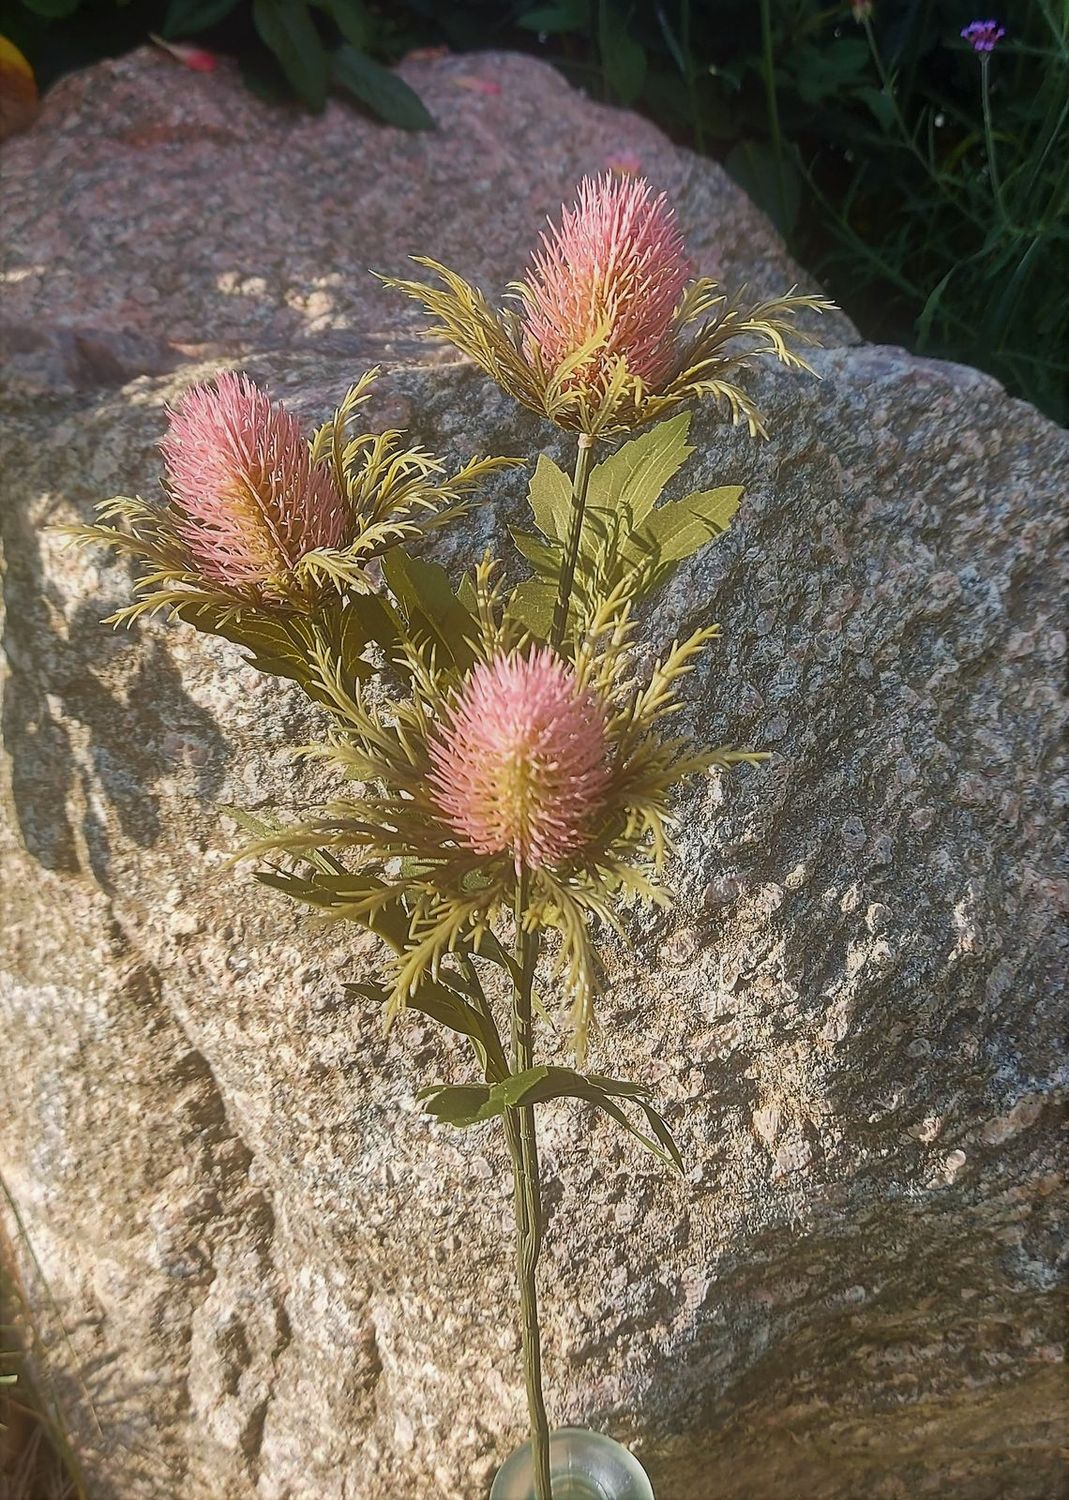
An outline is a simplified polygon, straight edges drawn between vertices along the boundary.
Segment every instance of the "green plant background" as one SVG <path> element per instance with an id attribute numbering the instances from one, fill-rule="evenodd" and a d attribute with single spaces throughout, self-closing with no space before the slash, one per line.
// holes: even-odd
<path id="1" fill-rule="evenodd" d="M 960 39 L 961 28 L 976 17 L 968 0 L 876 0 L 871 6 L 804 0 L 403 0 L 124 0 L 8 0 L 0 9 L 0 30 L 24 50 L 44 88 L 66 70 L 143 43 L 150 32 L 236 55 L 249 86 L 270 98 L 298 97 L 317 110 L 333 86 L 388 122 L 410 129 L 434 128 L 423 102 L 387 68 L 413 47 L 520 48 L 545 58 L 591 94 L 645 112 L 678 140 L 718 159 L 775 220 L 796 256 L 815 272 L 868 337 L 980 366 L 1063 423 L 1069 412 L 1069 0 L 1023 0 L 1000 16 L 1008 34 L 985 60 Z"/>

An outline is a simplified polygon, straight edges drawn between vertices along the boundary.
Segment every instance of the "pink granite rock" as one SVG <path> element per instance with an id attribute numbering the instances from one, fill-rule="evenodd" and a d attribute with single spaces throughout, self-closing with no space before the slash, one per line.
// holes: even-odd
<path id="1" fill-rule="evenodd" d="M 496 288 L 517 268 L 533 230 L 581 172 L 628 151 L 675 197 L 702 268 L 770 290 L 797 276 L 765 222 L 714 166 L 674 149 L 641 120 L 589 104 L 538 63 L 492 55 L 414 64 L 407 70 L 444 128 L 407 137 L 334 104 L 322 119 L 266 109 L 224 75 L 195 76 L 145 52 L 65 81 L 32 134 L 5 147 L 8 361 L 4 424 L 4 755 L 0 763 L 0 1163 L 64 1320 L 64 1340 L 26 1252 L 22 1265 L 94 1500 L 484 1500 L 491 1472 L 523 1434 L 505 1155 L 492 1127 L 457 1133 L 430 1124 L 413 1097 L 418 1082 L 468 1076 L 462 1050 L 407 1016 L 391 1032 L 343 995 L 344 980 L 374 972 L 367 944 L 322 931 L 223 864 L 234 840 L 223 806 L 290 809 L 317 796 L 289 752 L 317 729 L 297 693 L 255 674 L 235 648 L 156 623 L 119 638 L 97 622 L 130 588 L 122 563 L 64 548 L 46 528 L 116 491 L 153 492 L 166 404 L 231 350 L 308 421 L 322 419 L 369 356 L 388 365 L 371 419 L 404 423 L 437 452 L 563 452 L 562 440 L 448 352 L 415 343 L 408 308 L 375 289 L 363 266 L 399 268 L 408 249 L 430 250 Z M 754 385 L 773 437 L 759 445 L 702 410 L 685 487 L 742 482 L 747 496 L 729 533 L 676 576 L 653 622 L 663 638 L 718 618 L 724 641 L 692 684 L 698 735 L 774 749 L 771 764 L 691 791 L 682 809 L 675 907 L 606 953 L 610 990 L 590 1063 L 652 1084 L 689 1165 L 681 1186 L 583 1108 L 547 1109 L 542 1139 L 551 1222 L 543 1267 L 546 1360 L 552 1419 L 600 1426 L 635 1447 L 665 1500 L 1053 1500 L 1064 1480 L 1065 1099 L 1064 550 L 1057 528 L 1069 466 L 1067 435 L 975 371 L 850 343 L 844 320 L 828 320 L 817 381 L 770 369 Z M 510 473 L 443 545 L 469 558 L 521 517 L 525 475 Z M 500 83 L 500 95 L 464 85 L 475 74 Z"/>
<path id="2" fill-rule="evenodd" d="M 438 131 L 414 133 L 383 127 L 338 99 L 320 116 L 259 101 L 230 70 L 200 75 L 147 48 L 67 78 L 50 92 L 32 133 L 4 147 L 0 214 L 3 224 L 4 327 L 9 381 L 90 385 L 171 368 L 184 355 L 307 345 L 368 358 L 397 357 L 419 325 L 415 310 L 379 287 L 367 269 L 402 272 L 411 253 L 430 253 L 498 294 L 520 272 L 539 228 L 581 177 L 622 159 L 636 163 L 675 203 L 700 272 L 770 293 L 804 280 L 766 220 L 716 164 L 673 147 L 655 127 L 632 114 L 592 103 L 570 88 L 555 70 L 529 58 L 495 53 L 408 63 L 403 71 L 436 116 Z M 834 342 L 853 338 L 845 317 L 823 319 L 823 335 Z M 471 88 L 473 77 L 494 81 L 499 94 Z"/>

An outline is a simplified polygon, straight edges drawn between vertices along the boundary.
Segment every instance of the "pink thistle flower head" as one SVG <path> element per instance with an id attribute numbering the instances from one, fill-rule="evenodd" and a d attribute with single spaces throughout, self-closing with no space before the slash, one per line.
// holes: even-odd
<path id="1" fill-rule="evenodd" d="M 674 316 L 690 272 L 683 239 L 664 194 L 655 197 L 648 180 L 607 175 L 582 180 L 574 208 L 562 210 L 561 223 L 543 234 L 526 283 L 522 283 L 524 348 L 529 359 L 536 354 L 552 372 L 604 331 L 599 346 L 568 375 L 566 384 L 593 387 L 606 383 L 618 358 L 625 360 L 628 372 L 655 390 L 672 372 L 678 358 Z"/>
<path id="2" fill-rule="evenodd" d="M 605 714 L 593 693 L 579 685 L 573 670 L 544 646 L 527 656 L 514 654 L 479 665 L 470 673 L 437 736 L 430 741 L 432 797 L 443 816 L 465 846 L 483 855 L 511 853 L 517 873 L 556 864 L 579 852 L 588 839 L 591 821 L 601 807 L 609 776 Z"/>
<path id="3" fill-rule="evenodd" d="M 161 446 L 167 466 L 167 485 L 182 518 L 178 531 L 205 580 L 229 589 L 277 595 L 279 583 L 310 550 L 343 546 L 351 527 L 350 510 L 326 465 L 314 465 L 297 419 L 280 404 L 275 406 L 247 376 L 227 371 L 211 383 L 191 389 L 169 415 L 169 428 Z"/>

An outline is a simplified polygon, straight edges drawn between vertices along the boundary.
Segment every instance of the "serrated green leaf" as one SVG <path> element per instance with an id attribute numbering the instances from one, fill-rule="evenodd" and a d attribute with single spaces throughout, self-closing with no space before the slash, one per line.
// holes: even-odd
<path id="1" fill-rule="evenodd" d="M 334 81 L 350 93 L 386 123 L 411 131 L 436 128 L 436 123 L 414 90 L 395 72 L 383 66 L 352 46 L 345 45 L 333 53 L 331 59 L 331 75 Z"/>
<path id="2" fill-rule="evenodd" d="M 548 545 L 533 535 L 511 527 L 510 533 L 518 550 L 545 580 L 556 580 L 560 569 L 561 548 Z"/>
<path id="3" fill-rule="evenodd" d="M 590 1102 L 621 1124 L 648 1151 L 664 1163 L 682 1171 L 682 1160 L 666 1124 L 658 1113 L 646 1100 L 647 1089 L 641 1085 L 597 1075 L 585 1076 L 572 1069 L 550 1066 L 538 1066 L 495 1083 L 479 1086 L 432 1085 L 420 1091 L 418 1097 L 435 1117 L 462 1128 L 497 1117 L 510 1108 L 529 1106 L 559 1098 L 574 1097 Z M 649 1137 L 636 1127 L 619 1104 L 617 1099 L 625 1099 L 641 1111 L 652 1133 Z"/>
<path id="4" fill-rule="evenodd" d="M 687 442 L 691 418 L 690 412 L 682 412 L 627 443 L 592 470 L 588 490 L 588 508 L 612 512 L 625 510 L 630 530 L 640 526 L 653 508 L 666 486 L 695 450 Z"/>
<path id="5" fill-rule="evenodd" d="M 305 875 L 279 870 L 256 871 L 256 879 L 262 884 L 276 890 L 301 903 L 323 910 L 336 912 L 386 888 L 383 882 L 372 876 L 346 871 L 335 863 L 337 874 L 317 873 Z M 408 943 L 409 919 L 399 897 L 356 918 L 341 912 L 342 916 L 382 938 L 399 953 Z M 315 856 L 311 852 L 303 857 L 310 862 Z"/>
<path id="6" fill-rule="evenodd" d="M 242 646 L 250 652 L 250 663 L 262 672 L 297 682 L 313 701 L 332 708 L 333 700 L 323 687 L 311 659 L 313 622 L 301 616 L 274 616 L 252 608 L 234 616 L 227 607 L 202 604 L 176 607 L 175 613 L 200 630 Z M 373 675 L 373 668 L 359 656 L 370 636 L 364 626 L 364 610 L 353 601 L 346 601 L 336 596 L 326 604 L 317 619 L 318 629 L 333 646 L 343 670 L 343 683 L 348 689 Z"/>
<path id="7" fill-rule="evenodd" d="M 173 39 L 193 36 L 212 27 L 223 19 L 236 7 L 238 0 L 171 0 L 161 28 L 161 35 L 168 39 Z"/>
<path id="8" fill-rule="evenodd" d="M 407 1008 L 415 1010 L 449 1029 L 466 1036 L 472 1041 L 481 1065 L 491 1081 L 499 1080 L 508 1074 L 508 1068 L 498 1033 L 491 1017 L 482 1013 L 463 996 L 445 984 L 427 980 L 422 983 L 407 1003 Z M 389 1000 L 389 992 L 385 987 L 366 983 L 350 983 L 345 986 L 347 991 L 376 1001 L 385 1010 Z"/>
<path id="9" fill-rule="evenodd" d="M 529 579 L 520 583 L 510 597 L 506 613 L 509 618 L 515 620 L 539 640 L 547 640 L 551 630 L 557 591 L 555 584 L 538 579 Z"/>
<path id="10" fill-rule="evenodd" d="M 390 588 L 400 604 L 412 633 L 430 635 L 446 650 L 457 667 L 464 671 L 475 659 L 471 642 L 477 631 L 476 622 L 453 592 L 448 573 L 440 565 L 412 557 L 397 546 L 383 556 L 383 573 Z"/>
<path id="11" fill-rule="evenodd" d="M 326 101 L 328 70 L 327 57 L 305 0 L 253 0 L 253 19 L 258 34 L 277 59 L 296 94 L 312 111 L 321 112 Z"/>
<path id="12" fill-rule="evenodd" d="M 457 599 L 466 610 L 475 617 L 478 607 L 478 597 L 474 580 L 471 574 L 466 572 L 462 577 L 456 592 Z"/>
<path id="13" fill-rule="evenodd" d="M 724 532 L 738 509 L 743 493 L 742 486 L 730 486 L 693 494 L 677 501 L 667 503 L 652 514 L 639 533 L 637 540 L 640 547 L 648 547 L 659 564 L 677 562 L 694 554 L 706 543 Z"/>
<path id="14" fill-rule="evenodd" d="M 573 497 L 572 480 L 544 454 L 539 456 L 529 486 L 528 499 L 537 525 L 546 538 L 563 543 L 567 537 Z"/>
<path id="15" fill-rule="evenodd" d="M 482 1121 L 501 1113 L 501 1109 L 486 1111 L 491 1088 L 487 1085 L 433 1085 L 417 1092 L 416 1098 L 425 1104 L 426 1111 L 442 1122 L 462 1128 Z"/>

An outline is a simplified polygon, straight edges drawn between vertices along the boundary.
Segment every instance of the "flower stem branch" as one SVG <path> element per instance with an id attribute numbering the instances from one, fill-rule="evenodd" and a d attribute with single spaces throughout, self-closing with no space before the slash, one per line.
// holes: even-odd
<path id="1" fill-rule="evenodd" d="M 552 1500 L 549 1461 L 549 1433 L 542 1386 L 536 1271 L 542 1239 L 542 1216 L 536 1131 L 533 1105 L 506 1110 L 504 1124 L 512 1163 L 517 1236 L 516 1247 L 523 1359 L 527 1394 L 536 1500 Z M 516 955 L 521 975 L 513 996 L 512 1035 L 512 1070 L 517 1074 L 533 1066 L 532 988 L 539 943 L 538 933 L 524 930 L 524 914 L 527 902 L 527 878 L 524 873 L 518 882 L 516 897 Z"/>
<path id="2" fill-rule="evenodd" d="M 998 174 L 990 100 L 989 72 L 990 68 L 990 56 L 983 52 L 980 56 L 981 70 L 981 90 L 986 149 L 989 173 L 993 193 L 998 211 L 1004 226 L 1008 227 L 1009 222 L 1002 194 L 1001 182 Z"/>
<path id="3" fill-rule="evenodd" d="M 550 642 L 557 651 L 562 646 L 566 632 L 571 596 L 582 537 L 588 485 L 592 466 L 595 440 L 590 434 L 580 433 L 573 479 L 573 490 L 569 529 L 553 618 Z"/>

